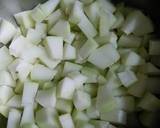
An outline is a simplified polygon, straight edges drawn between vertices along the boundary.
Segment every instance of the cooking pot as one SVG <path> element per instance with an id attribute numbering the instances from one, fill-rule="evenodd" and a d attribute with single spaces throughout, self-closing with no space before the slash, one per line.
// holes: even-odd
<path id="1" fill-rule="evenodd" d="M 112 1 L 114 4 L 118 4 L 122 2 L 127 6 L 134 7 L 132 8 L 137 8 L 141 10 L 152 19 L 153 22 L 155 27 L 155 33 L 156 37 L 154 38 L 160 38 L 160 5 L 158 1 L 159 0 L 113 0 Z M 12 23 L 16 25 L 15 20 L 14 22 L 13 14 L 26 10 L 31 9 L 39 3 L 46 1 L 47 0 L 0 0 L 0 17 L 4 18 L 12 22 Z M 128 116 L 128 121 L 127 126 L 124 127 L 126 128 L 143 128 L 143 127 L 137 117 L 137 113 L 130 113 Z M 7 119 L 5 118 L 0 114 L 0 128 L 6 128 L 6 125 Z M 159 125 L 158 124 L 160 121 L 160 113 L 157 113 L 157 117 L 154 119 L 153 124 L 153 128 L 158 128 Z M 160 58 L 158 55 L 157 57 L 151 58 L 151 62 L 155 64 L 156 66 L 160 67 Z"/>

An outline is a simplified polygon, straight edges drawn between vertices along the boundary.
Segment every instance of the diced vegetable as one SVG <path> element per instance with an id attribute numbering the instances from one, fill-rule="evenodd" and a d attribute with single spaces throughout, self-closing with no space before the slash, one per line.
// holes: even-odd
<path id="1" fill-rule="evenodd" d="M 118 76 L 120 80 L 125 87 L 129 87 L 130 86 L 136 82 L 138 81 L 138 79 L 134 73 L 135 72 L 133 72 L 129 70 L 127 71 L 126 71 L 118 73 Z"/>
<path id="2" fill-rule="evenodd" d="M 38 83 L 29 82 L 25 82 L 24 85 L 23 93 L 22 98 L 22 106 L 28 106 L 26 108 L 29 106 L 33 106 L 36 94 L 39 86 Z"/>
<path id="3" fill-rule="evenodd" d="M 10 98 L 6 104 L 8 106 L 14 108 L 21 108 L 21 106 L 22 96 L 20 95 L 14 95 L 14 96 Z"/>
<path id="4" fill-rule="evenodd" d="M 149 43 L 149 54 L 152 55 L 160 55 L 160 50 L 159 52 L 160 46 L 160 41 L 153 41 L 152 39 Z"/>
<path id="5" fill-rule="evenodd" d="M 119 46 L 121 47 L 132 48 L 136 48 L 140 47 L 142 40 L 140 37 L 138 37 L 131 35 L 122 35 L 119 40 L 118 43 Z"/>
<path id="6" fill-rule="evenodd" d="M 23 125 L 32 124 L 34 124 L 34 120 L 35 122 L 34 117 L 34 112 L 33 108 L 34 110 L 33 105 L 27 105 L 29 106 L 25 106 L 23 112 L 20 124 L 21 127 L 23 127 Z"/>
<path id="7" fill-rule="evenodd" d="M 59 117 L 59 118 L 62 128 L 75 128 L 72 118 L 70 114 L 65 114 L 60 116 Z"/>
<path id="8" fill-rule="evenodd" d="M 90 62 L 97 66 L 98 68 L 103 69 L 104 69 L 110 66 L 119 60 L 120 56 L 116 49 L 114 48 L 112 44 L 107 44 L 105 45 L 104 45 L 93 52 L 92 53 L 89 57 L 88 60 Z M 107 59 L 102 59 L 105 57 Z"/>
<path id="9" fill-rule="evenodd" d="M 76 71 L 80 71 L 82 67 L 81 65 L 69 62 L 66 62 L 64 63 L 63 74 L 66 75 L 71 72 Z"/>
<path id="10" fill-rule="evenodd" d="M 99 28 L 99 32 L 100 36 L 104 36 L 108 34 L 109 30 L 111 29 L 114 24 L 116 20 L 115 16 L 110 12 L 106 12 L 102 11 L 99 13 L 101 13 L 100 17 Z"/>
<path id="11" fill-rule="evenodd" d="M 90 107 L 91 103 L 91 99 L 90 95 L 85 92 L 81 91 L 82 90 L 79 90 L 75 91 L 73 98 L 73 102 L 75 107 L 76 107 L 76 109 L 81 111 L 89 107 Z"/>
<path id="12" fill-rule="evenodd" d="M 2 105 L 6 103 L 7 103 L 7 102 L 14 94 L 13 89 L 12 88 L 7 86 L 2 86 L 1 84 L 0 89 L 0 106 L 2 103 Z"/>
<path id="13" fill-rule="evenodd" d="M 155 111 L 159 109 L 160 107 L 160 100 L 152 94 L 150 93 L 146 93 L 142 99 L 141 100 L 139 104 L 138 103 L 138 107 L 139 107 L 146 110 L 151 111 Z"/>
<path id="14" fill-rule="evenodd" d="M 70 77 L 73 81 L 74 79 L 75 85 L 76 90 L 77 89 L 81 88 L 86 81 L 87 81 L 87 77 L 84 75 L 80 74 L 80 72 L 70 72 L 72 73 L 68 73 L 68 77 Z"/>
<path id="15" fill-rule="evenodd" d="M 84 111 L 79 111 L 75 109 L 74 110 L 72 116 L 75 123 L 79 121 L 82 122 L 88 122 L 89 120 L 89 118 Z"/>
<path id="16" fill-rule="evenodd" d="M 94 39 L 90 38 L 83 44 L 84 45 L 80 48 L 79 53 L 79 55 L 84 59 L 86 59 L 98 46 L 98 45 Z"/>
<path id="17" fill-rule="evenodd" d="M 70 100 L 73 98 L 74 90 L 75 92 L 75 82 L 71 79 L 67 77 L 64 78 L 64 79 L 60 81 L 58 87 L 57 94 L 59 98 L 62 98 Z"/>
<path id="18" fill-rule="evenodd" d="M 17 31 L 17 30 L 14 25 L 13 25 L 9 22 L 5 20 L 0 20 L 0 42 L 4 44 L 10 43 L 8 42 L 11 41 L 11 40 L 15 35 Z"/>
<path id="19" fill-rule="evenodd" d="M 66 43 L 64 46 L 63 59 L 66 60 L 71 60 L 76 59 L 76 49 L 71 45 Z"/>
<path id="20" fill-rule="evenodd" d="M 36 97 L 36 101 L 42 106 L 46 108 L 51 108 L 56 106 L 56 89 L 57 88 L 53 87 L 45 90 L 39 90 L 37 93 Z"/>
<path id="21" fill-rule="evenodd" d="M 48 127 L 46 128 L 51 128 L 56 127 L 54 128 L 59 128 L 60 126 L 58 119 L 58 115 L 57 111 L 53 108 L 42 108 L 36 112 L 36 114 L 35 118 L 36 122 L 40 128 L 44 128 Z"/>
<path id="22" fill-rule="evenodd" d="M 149 33 L 153 32 L 153 26 L 150 19 L 144 15 L 141 11 L 136 10 L 136 11 L 131 12 L 127 17 L 122 27 L 122 31 L 126 33 L 127 35 L 132 33 L 138 36 L 144 35 Z"/>
<path id="23" fill-rule="evenodd" d="M 10 54 L 16 57 L 19 57 L 23 52 L 23 51 L 32 47 L 33 47 L 33 44 L 30 43 L 28 39 L 22 36 L 17 37 L 15 40 L 12 41 L 10 46 L 9 47 Z"/>
<path id="24" fill-rule="evenodd" d="M 56 108 L 59 112 L 64 114 L 65 113 L 71 113 L 73 108 L 73 105 L 71 100 L 67 100 L 59 98 L 58 100 L 57 98 L 56 107 Z"/>
<path id="25" fill-rule="evenodd" d="M 5 46 L 4 46 L 0 48 L 0 59 L 1 57 L 0 62 L 0 70 L 5 70 L 9 64 L 13 61 L 13 57 L 11 56 L 7 47 Z"/>
<path id="26" fill-rule="evenodd" d="M 45 38 L 47 39 L 45 40 L 46 42 L 46 48 L 50 56 L 54 59 L 61 59 L 59 60 L 63 59 L 63 41 L 62 37 L 50 36 Z"/>
<path id="27" fill-rule="evenodd" d="M 1 70 L 0 73 L 0 85 L 8 86 L 13 87 L 17 86 L 16 85 L 15 82 L 12 77 L 10 73 L 9 72 L 5 70 Z"/>
<path id="28" fill-rule="evenodd" d="M 37 81 L 47 81 L 52 80 L 57 72 L 56 70 L 49 69 L 49 68 L 44 66 L 44 65 L 39 64 L 35 64 L 33 67 L 33 69 L 31 71 L 31 79 Z"/>
<path id="29" fill-rule="evenodd" d="M 100 115 L 100 119 L 114 123 L 121 124 L 126 124 L 126 112 L 121 110 L 116 110 L 106 113 L 102 112 Z"/>
<path id="30" fill-rule="evenodd" d="M 9 113 L 7 125 L 7 128 L 16 128 L 20 126 L 21 112 L 20 111 L 15 109 L 11 109 Z"/>

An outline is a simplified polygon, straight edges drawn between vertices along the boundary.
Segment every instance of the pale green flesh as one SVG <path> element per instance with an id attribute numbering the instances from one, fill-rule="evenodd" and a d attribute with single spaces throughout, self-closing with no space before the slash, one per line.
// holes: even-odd
<path id="1" fill-rule="evenodd" d="M 131 9 L 122 5 L 115 6 L 108 1 L 104 0 L 48 0 L 47 2 L 37 5 L 34 9 L 14 14 L 18 27 L 16 27 L 4 19 L 0 19 L 0 41 L 3 45 L 0 49 L 0 113 L 8 119 L 7 128 L 115 128 L 122 125 L 126 125 L 127 118 L 127 114 L 137 111 L 141 111 L 140 119 L 145 126 L 151 126 L 152 121 L 150 121 L 156 111 L 160 109 L 160 100 L 151 93 L 160 94 L 156 83 L 160 83 L 159 79 L 160 69 L 150 62 L 150 58 L 155 57 L 160 55 L 160 41 L 151 39 L 151 34 L 154 30 L 150 18 L 137 9 Z"/>

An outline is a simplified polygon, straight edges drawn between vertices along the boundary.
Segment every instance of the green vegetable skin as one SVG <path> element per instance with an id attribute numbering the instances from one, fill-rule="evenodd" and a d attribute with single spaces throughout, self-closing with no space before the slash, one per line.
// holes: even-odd
<path id="1" fill-rule="evenodd" d="M 49 0 L 46 2 L 38 5 L 31 10 L 25 11 L 14 15 L 18 27 L 16 27 L 4 19 L 0 19 L 0 41 L 3 45 L 0 49 L 0 114 L 7 118 L 7 128 L 99 128 L 116 128 L 117 125 L 126 125 L 127 117 L 127 113 L 138 111 L 142 111 L 140 118 L 142 124 L 148 127 L 152 126 L 152 121 L 149 121 L 155 113 L 160 107 L 160 100 L 153 93 L 158 93 L 156 84 L 150 81 L 158 81 L 157 77 L 160 73 L 160 70 L 150 62 L 146 62 L 148 58 L 160 55 L 160 41 L 152 39 L 150 35 L 154 30 L 151 20 L 140 11 L 135 9 L 130 9 L 121 5 L 116 7 L 106 0 Z M 147 80 L 149 80 L 150 86 L 147 85 Z M 0 117 L 0 126 L 1 124 L 1 115 Z"/>

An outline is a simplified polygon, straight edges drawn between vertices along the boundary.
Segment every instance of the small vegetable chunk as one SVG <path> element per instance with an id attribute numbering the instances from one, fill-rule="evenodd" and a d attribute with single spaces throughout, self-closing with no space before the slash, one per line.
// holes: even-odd
<path id="1" fill-rule="evenodd" d="M 89 94 L 83 91 L 79 90 L 78 90 L 76 91 L 75 92 L 73 98 L 73 102 L 75 107 L 76 107 L 77 110 L 81 111 L 86 109 L 90 107 L 91 103 L 91 98 Z"/>
<path id="2" fill-rule="evenodd" d="M 0 59 L 1 57 L 0 62 L 0 70 L 2 70 L 6 69 L 9 64 L 13 61 L 13 57 L 9 54 L 9 51 L 7 47 L 5 46 L 4 46 L 0 48 Z"/>
<path id="3" fill-rule="evenodd" d="M 46 48 L 50 56 L 54 59 L 61 59 L 59 60 L 63 59 L 63 38 L 62 37 L 50 36 L 45 38 L 47 39 L 45 40 L 46 42 Z"/>
<path id="4" fill-rule="evenodd" d="M 21 112 L 19 110 L 15 109 L 11 109 L 9 113 L 7 125 L 7 128 L 16 128 L 20 127 L 20 126 Z"/>
<path id="5" fill-rule="evenodd" d="M 0 42 L 4 44 L 10 43 L 8 42 L 13 38 L 17 31 L 17 30 L 14 25 L 13 25 L 9 22 L 5 20 L 0 20 Z"/>
<path id="6" fill-rule="evenodd" d="M 64 46 L 64 50 L 63 55 L 64 60 L 71 60 L 76 59 L 76 49 L 71 45 L 66 43 Z"/>
<path id="7" fill-rule="evenodd" d="M 0 105 L 3 104 L 5 104 L 14 94 L 13 89 L 11 87 L 5 86 L 0 86 Z"/>
<path id="8" fill-rule="evenodd" d="M 22 100 L 22 106 L 32 106 L 34 103 L 35 97 L 39 86 L 38 83 L 29 82 L 25 82 L 24 85 L 23 93 Z"/>
<path id="9" fill-rule="evenodd" d="M 75 90 L 75 84 L 73 80 L 67 77 L 65 77 L 61 82 L 60 80 L 58 87 L 57 94 L 59 98 L 62 98 L 70 100 L 73 98 L 73 94 Z"/>
<path id="10" fill-rule="evenodd" d="M 149 33 L 153 32 L 153 25 L 150 19 L 144 15 L 141 11 L 137 10 L 136 10 L 132 12 L 131 12 L 128 16 L 122 27 L 122 31 L 126 33 L 127 35 L 132 33 L 138 36 L 144 35 Z"/>
<path id="11" fill-rule="evenodd" d="M 131 86 L 133 84 L 138 81 L 138 80 L 135 74 L 133 74 L 135 73 L 130 70 L 129 70 L 127 71 L 126 71 L 118 73 L 118 76 L 124 86 L 127 87 Z"/>
<path id="12" fill-rule="evenodd" d="M 36 101 L 42 106 L 46 108 L 50 108 L 51 106 L 51 108 L 56 106 L 56 89 L 57 88 L 53 87 L 45 90 L 40 90 L 37 92 Z"/>
<path id="13" fill-rule="evenodd" d="M 103 69 L 104 69 L 110 66 L 119 60 L 120 56 L 119 54 L 112 44 L 108 44 L 104 45 L 96 50 L 92 52 L 93 53 L 89 56 L 88 61 L 97 66 L 98 68 Z"/>
<path id="14" fill-rule="evenodd" d="M 37 65 L 34 65 L 32 70 L 31 71 L 31 79 L 37 81 L 47 81 L 52 80 L 57 72 L 57 71 L 51 69 L 46 67 L 45 66 L 40 64 L 35 64 Z"/>
<path id="15" fill-rule="evenodd" d="M 60 116 L 59 117 L 59 118 L 62 128 L 75 128 L 72 118 L 70 114 L 65 114 Z"/>

